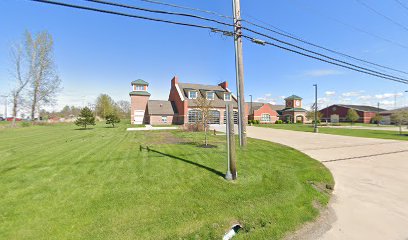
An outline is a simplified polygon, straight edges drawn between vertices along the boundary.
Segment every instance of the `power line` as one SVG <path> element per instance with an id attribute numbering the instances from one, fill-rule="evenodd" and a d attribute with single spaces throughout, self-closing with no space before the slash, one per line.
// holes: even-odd
<path id="1" fill-rule="evenodd" d="M 151 3 L 156 4 L 178 8 L 186 10 L 196 11 L 200 12 L 214 15 L 220 17 L 224 18 L 233 19 L 233 17 L 231 16 L 224 15 L 220 13 L 213 11 L 205 10 L 197 8 L 188 7 L 174 4 L 167 3 L 155 0 L 139 0 L 139 1 Z"/>
<path id="2" fill-rule="evenodd" d="M 374 73 L 383 75 L 387 77 L 395 78 L 396 79 L 405 81 L 406 79 L 401 78 L 386 74 L 363 67 L 358 66 L 354 64 L 349 63 L 335 58 L 322 54 L 315 51 L 309 50 L 305 48 L 299 46 L 270 36 L 253 30 L 245 27 L 243 27 L 243 29 L 248 31 L 259 35 L 273 40 L 286 45 L 300 49 L 300 50 L 314 54 L 328 59 L 344 64 L 367 71 L 373 72 Z"/>
<path id="3" fill-rule="evenodd" d="M 399 0 L 393 0 L 396 2 L 402 7 L 408 11 L 408 7 L 403 3 Z"/>
<path id="4" fill-rule="evenodd" d="M 137 15 L 129 14 L 113 11 L 100 9 L 77 5 L 59 2 L 52 1 L 48 0 L 29 0 L 31 1 L 49 4 L 62 6 L 66 7 L 79 9 L 110 14 L 114 15 L 118 15 L 128 17 L 147 20 L 166 23 L 172 24 L 199 28 L 204 29 L 214 30 L 215 28 L 210 26 L 194 24 L 181 22 L 167 20 L 161 19 L 142 16 Z"/>
<path id="5" fill-rule="evenodd" d="M 204 29 L 209 29 L 214 32 L 220 32 L 228 36 L 233 36 L 235 33 L 209 26 L 193 24 L 188 23 L 171 21 L 162 19 L 146 17 L 142 16 L 129 14 L 113 11 L 105 10 L 94 8 L 76 5 L 58 2 L 47 0 L 30 0 L 32 1 L 50 4 L 79 9 L 92 11 L 117 15 L 134 18 L 147 20 L 166 23 L 186 26 L 199 28 Z M 364 69 L 356 65 L 346 66 L 350 63 L 344 62 L 346 65 L 318 57 L 302 52 L 295 50 L 276 44 L 268 42 L 263 41 L 246 35 L 241 35 L 255 43 L 266 44 L 273 46 L 295 53 L 311 58 L 331 64 L 352 70 L 381 78 L 390 80 L 402 83 L 408 84 L 408 80 L 381 73 L 368 69 Z M 304 51 L 310 51 L 303 48 L 299 48 Z M 291 44 L 290 46 L 299 47 L 295 45 Z M 314 54 L 319 54 L 312 51 L 310 52 Z M 282 44 L 286 42 L 279 40 Z M 266 37 L 267 35 L 263 34 L 259 34 Z M 336 61 L 338 59 L 330 58 Z M 256 33 L 256 31 L 250 30 L 252 31 Z"/>
<path id="6" fill-rule="evenodd" d="M 220 21 L 196 15 L 183 13 L 177 12 L 173 12 L 158 10 L 143 8 L 131 5 L 122 4 L 118 3 L 105 1 L 99 0 L 83 0 L 85 1 L 97 3 L 107 5 L 114 6 L 131 9 L 136 10 L 162 14 L 173 15 L 187 17 L 194 18 L 207 21 L 213 22 L 219 24 L 228 26 L 233 27 L 234 25 Z"/>
<path id="7" fill-rule="evenodd" d="M 334 62 L 308 54 L 295 50 L 276 44 L 270 42 L 264 41 L 265 44 L 273 46 L 294 53 L 307 57 L 315 59 L 324 62 L 341 67 L 345 68 L 362 73 L 389 80 L 401 83 L 408 84 L 408 80 L 399 80 L 392 78 L 387 77 L 369 72 L 361 70 L 351 67 Z M 242 36 L 252 41 L 256 39 L 255 38 L 248 36 L 244 35 Z"/>
<path id="8" fill-rule="evenodd" d="M 382 36 L 368 31 L 362 28 L 355 26 L 343 21 L 326 14 L 323 13 L 317 10 L 312 10 L 311 8 L 298 5 L 296 5 L 304 10 L 311 11 L 315 12 L 313 13 L 309 13 L 313 15 L 314 14 L 320 15 L 322 17 L 327 18 L 338 23 L 350 28 L 354 30 L 355 31 L 360 32 L 383 41 L 397 46 L 406 49 L 408 49 L 408 46 L 396 41 L 386 38 Z"/>
<path id="9" fill-rule="evenodd" d="M 247 20 L 242 20 L 245 22 L 249 24 L 260 28 L 280 35 L 289 38 L 306 44 L 314 47 L 319 48 L 332 53 L 358 61 L 369 64 L 386 69 L 405 74 L 408 74 L 408 72 L 389 67 L 382 65 L 369 61 L 359 58 L 334 50 L 328 48 L 308 41 L 289 33 L 282 30 L 271 25 L 270 26 L 276 29 L 279 29 L 278 31 L 265 27 Z M 258 20 L 254 18 L 256 20 L 262 22 L 261 20 Z M 264 23 L 265 25 L 268 23 Z"/>
<path id="10" fill-rule="evenodd" d="M 360 0 L 354 0 L 357 2 L 361 5 L 378 15 L 384 18 L 390 22 L 394 24 L 407 31 L 408 31 L 408 27 L 407 27 L 404 25 L 383 14 L 377 10 L 366 3 Z"/>
<path id="11" fill-rule="evenodd" d="M 408 72 L 400 70 L 379 64 L 370 61 L 355 57 L 351 56 L 351 55 L 334 50 L 322 46 L 305 40 L 295 36 L 295 35 L 285 31 L 275 26 L 269 24 L 246 14 L 248 17 L 252 18 L 257 21 L 269 26 L 277 30 L 275 30 L 259 25 L 245 19 L 242 19 L 242 21 L 254 26 L 258 27 L 292 39 L 327 51 L 361 62 L 373 65 L 382 68 L 386 69 L 405 74 L 408 74 Z M 188 7 L 179 5 L 171 4 L 160 1 L 154 0 L 139 0 L 139 1 L 152 3 L 167 6 L 183 9 L 202 12 L 210 14 L 229 19 L 234 19 L 230 16 L 227 16 L 214 11 L 210 11 L 197 8 Z M 384 39 L 381 37 L 374 35 L 374 36 L 386 41 L 390 42 L 390 40 Z M 367 32 L 366 33 L 373 35 Z M 394 1 L 400 1 L 396 0 Z"/>

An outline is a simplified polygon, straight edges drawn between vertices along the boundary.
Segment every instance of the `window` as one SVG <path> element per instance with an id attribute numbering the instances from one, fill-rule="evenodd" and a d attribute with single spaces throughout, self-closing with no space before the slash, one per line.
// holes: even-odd
<path id="1" fill-rule="evenodd" d="M 201 119 L 201 111 L 199 110 L 195 110 L 196 109 L 192 110 L 189 110 L 188 113 L 188 123 L 196 123 L 200 121 Z"/>
<path id="2" fill-rule="evenodd" d="M 261 117 L 261 122 L 270 122 L 271 120 L 270 114 L 262 114 Z"/>
<path id="3" fill-rule="evenodd" d="M 220 124 L 220 112 L 217 110 L 210 110 L 209 113 L 209 124 Z"/>
<path id="4" fill-rule="evenodd" d="M 224 100 L 227 101 L 231 101 L 231 93 L 225 93 L 224 96 Z"/>
<path id="5" fill-rule="evenodd" d="M 215 96 L 214 92 L 207 92 L 206 94 L 206 98 L 209 100 L 214 100 L 214 94 Z"/>
<path id="6" fill-rule="evenodd" d="M 162 116 L 162 123 L 167 123 L 167 116 Z"/>
<path id="7" fill-rule="evenodd" d="M 145 89 L 143 85 L 135 85 L 135 91 L 144 91 Z"/>
<path id="8" fill-rule="evenodd" d="M 196 99 L 197 97 L 197 91 L 189 91 L 189 99 Z"/>
<path id="9" fill-rule="evenodd" d="M 238 111 L 233 110 L 235 111 L 233 111 L 234 124 L 238 124 Z M 227 121 L 227 117 L 226 115 L 227 111 L 225 109 L 224 114 L 224 123 L 225 125 Z"/>

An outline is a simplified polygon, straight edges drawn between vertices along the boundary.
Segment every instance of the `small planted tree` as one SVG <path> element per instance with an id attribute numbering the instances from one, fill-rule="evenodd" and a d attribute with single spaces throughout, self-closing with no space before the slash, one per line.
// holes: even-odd
<path id="1" fill-rule="evenodd" d="M 314 123 L 315 116 L 315 112 L 313 108 L 311 110 L 307 112 L 306 117 L 307 119 L 312 121 Z M 319 111 L 317 111 L 317 122 L 320 123 L 321 119 L 323 116 L 323 114 Z"/>
<path id="2" fill-rule="evenodd" d="M 95 118 L 92 111 L 87 107 L 86 107 L 82 109 L 79 115 L 79 116 L 75 122 L 75 123 L 77 126 L 81 126 L 82 128 L 86 129 L 88 125 L 95 125 Z"/>
<path id="3" fill-rule="evenodd" d="M 204 97 L 198 97 L 195 101 L 196 106 L 199 111 L 200 109 L 201 114 L 199 119 L 197 120 L 199 125 L 200 124 L 202 125 L 205 132 L 205 146 L 208 146 L 208 135 L 207 137 L 208 127 L 209 123 L 212 117 L 211 110 L 212 106 L 212 102 Z"/>
<path id="4" fill-rule="evenodd" d="M 402 125 L 404 124 L 408 124 L 408 111 L 397 111 L 391 115 L 391 121 L 395 123 L 395 124 L 399 126 L 399 134 L 402 135 Z"/>
<path id="5" fill-rule="evenodd" d="M 358 120 L 359 120 L 360 117 L 359 116 L 356 110 L 354 109 L 349 109 L 346 116 L 346 119 L 351 122 L 351 125 Z"/>
<path id="6" fill-rule="evenodd" d="M 381 120 L 382 122 L 382 117 L 379 113 L 375 113 L 377 114 L 371 119 L 372 121 L 372 123 L 374 123 L 378 125 L 379 127 Z"/>
<path id="7" fill-rule="evenodd" d="M 120 119 L 116 111 L 113 111 L 113 112 L 106 115 L 106 124 L 111 124 L 114 129 L 115 125 L 115 124 L 120 122 Z"/>

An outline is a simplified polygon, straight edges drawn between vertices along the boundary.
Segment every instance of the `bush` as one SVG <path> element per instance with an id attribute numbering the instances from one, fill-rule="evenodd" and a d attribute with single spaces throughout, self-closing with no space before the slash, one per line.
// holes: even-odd
<path id="1" fill-rule="evenodd" d="M 29 122 L 23 121 L 22 123 L 21 121 L 21 126 L 24 127 L 29 127 L 31 124 Z"/>
<path id="2" fill-rule="evenodd" d="M 275 124 L 283 124 L 283 121 L 281 120 L 277 120 L 276 119 Z"/>
<path id="3" fill-rule="evenodd" d="M 319 120 L 317 120 L 317 124 L 320 124 L 322 122 Z M 314 120 L 313 119 L 312 124 L 314 124 Z"/>
<path id="4" fill-rule="evenodd" d="M 248 120 L 248 124 L 254 124 L 254 120 Z"/>
<path id="5" fill-rule="evenodd" d="M 260 120 L 253 120 L 254 122 L 254 124 L 260 124 Z"/>

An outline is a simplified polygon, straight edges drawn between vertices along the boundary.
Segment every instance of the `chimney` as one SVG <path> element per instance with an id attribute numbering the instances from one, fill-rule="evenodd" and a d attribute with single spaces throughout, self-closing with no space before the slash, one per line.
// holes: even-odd
<path id="1" fill-rule="evenodd" d="M 171 81 L 172 86 L 176 85 L 177 83 L 178 85 L 178 76 L 174 76 L 172 80 Z"/>
<path id="2" fill-rule="evenodd" d="M 227 89 L 228 87 L 228 82 L 226 81 L 223 82 L 218 85 L 220 86 L 224 89 Z"/>

